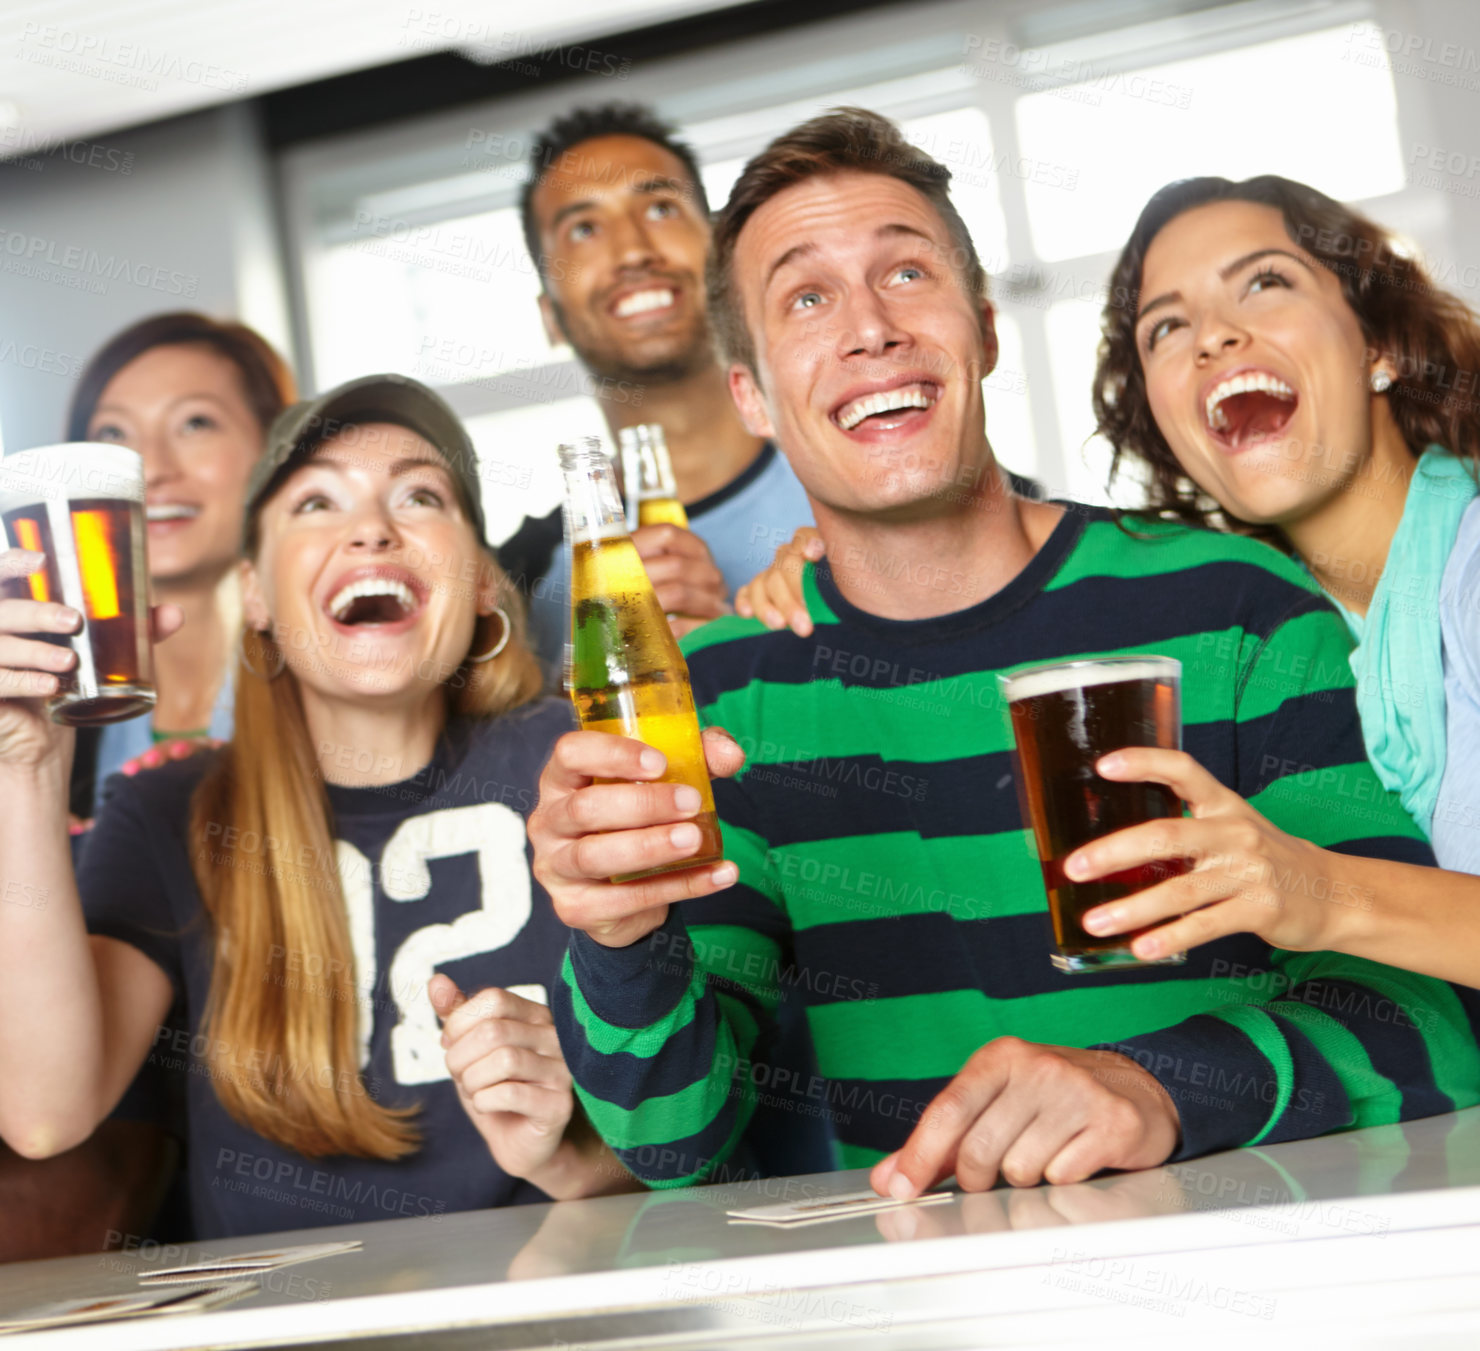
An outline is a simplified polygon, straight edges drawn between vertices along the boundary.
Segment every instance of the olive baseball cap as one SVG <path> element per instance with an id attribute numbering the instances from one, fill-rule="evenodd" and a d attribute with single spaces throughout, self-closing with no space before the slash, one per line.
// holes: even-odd
<path id="1" fill-rule="evenodd" d="M 401 375 L 386 374 L 358 378 L 283 410 L 267 433 L 266 448 L 249 476 L 244 514 L 244 536 L 250 539 L 256 514 L 297 464 L 323 442 L 349 427 L 382 422 L 406 428 L 425 439 L 442 454 L 481 544 L 486 538 L 476 454 L 465 429 L 451 407 L 429 387 Z"/>

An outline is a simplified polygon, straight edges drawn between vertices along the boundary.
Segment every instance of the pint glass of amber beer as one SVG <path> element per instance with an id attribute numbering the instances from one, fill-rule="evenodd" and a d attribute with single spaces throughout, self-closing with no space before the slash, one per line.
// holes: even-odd
<path id="1" fill-rule="evenodd" d="M 1183 962 L 1185 953 L 1144 964 L 1129 951 L 1136 933 L 1097 937 L 1085 931 L 1080 920 L 1089 909 L 1143 889 L 1185 869 L 1180 861 L 1160 862 L 1080 884 L 1067 879 L 1062 868 L 1067 856 L 1088 841 L 1149 820 L 1181 816 L 1183 804 L 1169 789 L 1159 784 L 1111 782 L 1093 770 L 1099 757 L 1130 745 L 1180 749 L 1180 662 L 1169 658 L 1146 656 L 1075 661 L 1025 669 L 998 677 L 1009 710 L 1016 749 L 1015 772 L 1025 820 L 1031 827 L 1043 873 L 1056 945 L 1050 960 L 1063 972 L 1086 972 L 1121 966 Z"/>
<path id="2" fill-rule="evenodd" d="M 75 636 L 35 633 L 37 639 L 73 647 L 79 659 L 46 705 L 53 721 L 79 727 L 129 719 L 147 711 L 155 702 L 149 632 L 148 577 L 145 560 L 143 464 L 137 452 L 113 444 L 77 443 L 29 450 L 0 459 L 0 547 L 33 550 L 46 555 L 41 571 L 0 583 L 0 596 L 63 603 L 83 614 L 83 626 Z"/>

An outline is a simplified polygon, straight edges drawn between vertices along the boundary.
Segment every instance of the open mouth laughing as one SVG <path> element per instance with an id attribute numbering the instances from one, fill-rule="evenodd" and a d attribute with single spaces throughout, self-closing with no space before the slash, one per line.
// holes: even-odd
<path id="1" fill-rule="evenodd" d="M 927 421 L 941 394 L 941 386 L 933 380 L 907 376 L 885 388 L 854 390 L 831 411 L 830 418 L 845 434 L 865 436 L 902 430 L 911 430 Z"/>
<path id="2" fill-rule="evenodd" d="M 1203 392 L 1203 413 L 1205 425 L 1215 440 L 1230 451 L 1243 450 L 1261 441 L 1277 437 L 1290 422 L 1299 404 L 1299 396 L 1291 384 L 1264 369 L 1245 369 L 1221 377 Z"/>
<path id="3" fill-rule="evenodd" d="M 383 632 L 398 632 L 414 623 L 426 603 L 425 584 L 406 570 L 392 567 L 379 567 L 371 569 L 360 569 L 337 580 L 322 608 L 328 617 L 338 628 L 359 630 L 372 629 Z"/>

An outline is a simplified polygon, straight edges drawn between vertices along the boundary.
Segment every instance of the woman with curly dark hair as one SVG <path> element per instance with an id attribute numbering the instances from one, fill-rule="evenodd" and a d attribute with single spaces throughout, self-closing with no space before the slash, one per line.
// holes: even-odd
<path id="1" fill-rule="evenodd" d="M 1347 620 L 1359 645 L 1351 657 L 1368 752 L 1382 780 L 1428 833 L 1443 867 L 1480 874 L 1480 640 L 1480 506 L 1475 503 L 1480 446 L 1480 323 L 1463 302 L 1434 284 L 1421 262 L 1392 233 L 1308 186 L 1272 175 L 1240 182 L 1205 177 L 1170 184 L 1144 208 L 1112 274 L 1093 395 L 1099 430 L 1113 446 L 1112 476 L 1128 472 L 1145 483 L 1153 513 L 1261 536 L 1301 561 Z M 1177 913 L 1148 891 L 1115 918 L 1114 930 Z M 1435 873 L 1435 885 L 1458 894 L 1459 878 Z"/>

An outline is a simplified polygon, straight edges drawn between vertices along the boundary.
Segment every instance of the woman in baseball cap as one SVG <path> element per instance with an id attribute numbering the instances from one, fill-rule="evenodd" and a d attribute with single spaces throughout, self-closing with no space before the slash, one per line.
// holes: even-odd
<path id="1" fill-rule="evenodd" d="M 0 775 L 15 806 L 0 823 L 0 857 L 25 857 L 50 903 L 0 917 L 0 1132 L 22 1154 L 46 1156 L 85 1140 L 147 1058 L 186 1075 L 189 1192 L 198 1239 L 588 1194 L 635 1185 L 575 1113 L 571 1084 L 544 1000 L 564 957 L 566 933 L 529 869 L 524 828 L 542 763 L 573 718 L 565 702 L 539 698 L 540 671 L 522 639 L 519 608 L 486 543 L 474 451 L 454 414 L 430 389 L 396 376 L 356 380 L 280 415 L 247 485 L 242 574 L 246 626 L 236 671 L 235 734 L 228 745 L 124 782 L 105 804 L 74 883 L 66 846 L 63 765 L 72 733 L 45 718 L 43 662 L 18 642 L 0 674 Z M 176 1000 L 185 1007 L 185 1028 L 159 1036 Z M 157 614 L 160 635 L 179 619 Z"/>

